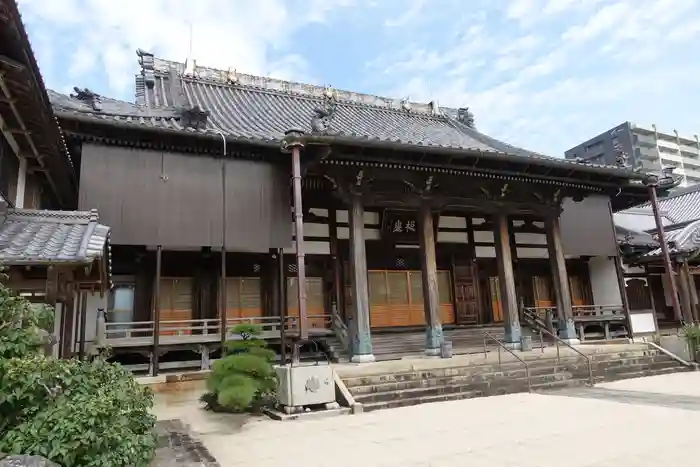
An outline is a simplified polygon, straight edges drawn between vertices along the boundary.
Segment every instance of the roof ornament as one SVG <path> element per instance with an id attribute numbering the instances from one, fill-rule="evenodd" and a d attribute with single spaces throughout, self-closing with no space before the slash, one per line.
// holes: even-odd
<path id="1" fill-rule="evenodd" d="M 441 113 L 438 101 L 434 100 L 429 103 L 430 111 L 432 115 L 440 115 Z"/>
<path id="2" fill-rule="evenodd" d="M 196 130 L 202 130 L 206 129 L 208 118 L 211 112 L 201 109 L 198 105 L 190 108 L 183 108 L 180 110 L 181 124 L 186 128 L 190 128 Z"/>
<path id="3" fill-rule="evenodd" d="M 465 107 L 463 108 L 459 108 L 457 112 L 457 120 L 464 125 L 470 128 L 475 129 L 475 118 L 473 113 L 469 109 L 469 107 Z"/>
<path id="4" fill-rule="evenodd" d="M 618 168 L 629 168 L 630 166 L 628 162 L 628 156 L 618 141 L 616 140 L 613 144 L 613 150 L 615 154 L 615 163 Z"/>
<path id="5" fill-rule="evenodd" d="M 239 81 L 239 77 L 236 69 L 231 69 L 233 68 L 229 67 L 226 74 L 226 80 L 227 84 L 237 84 Z"/>
<path id="6" fill-rule="evenodd" d="M 334 116 L 337 106 L 337 96 L 335 90 L 327 85 L 323 92 L 323 107 L 318 107 L 314 109 L 314 115 L 311 120 L 311 124 L 312 132 L 315 133 L 328 134 L 332 120 Z"/>
<path id="7" fill-rule="evenodd" d="M 407 96 L 401 100 L 401 107 L 404 111 L 409 112 L 411 111 L 411 102 L 409 101 L 409 97 Z"/>
<path id="8" fill-rule="evenodd" d="M 81 89 L 77 87 L 74 87 L 75 94 L 70 94 L 70 98 L 74 98 L 87 103 L 91 105 L 94 110 L 98 111 L 102 111 L 101 96 L 93 92 L 87 88 Z"/>
<path id="9" fill-rule="evenodd" d="M 195 59 L 191 59 L 187 58 L 185 62 L 184 73 L 182 73 L 186 76 L 196 77 L 196 73 L 197 69 L 196 61 Z"/>
<path id="10" fill-rule="evenodd" d="M 154 55 L 151 53 L 139 48 L 136 51 L 136 53 L 139 58 L 138 62 L 142 69 L 141 73 L 144 78 L 145 83 L 148 88 L 153 88 L 155 84 L 154 70 L 155 66 Z"/>

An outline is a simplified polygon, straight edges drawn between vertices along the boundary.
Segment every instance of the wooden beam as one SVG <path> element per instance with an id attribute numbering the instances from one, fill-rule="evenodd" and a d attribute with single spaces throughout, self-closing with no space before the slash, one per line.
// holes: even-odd
<path id="1" fill-rule="evenodd" d="M 86 337 L 87 315 L 87 293 L 84 291 L 78 291 L 79 297 L 79 307 L 80 313 L 79 324 L 80 322 L 79 331 L 79 346 L 78 357 L 81 361 L 85 356 L 85 341 Z"/>
<path id="2" fill-rule="evenodd" d="M 550 217 L 545 220 L 547 235 L 548 254 L 552 271 L 553 284 L 557 309 L 558 323 L 559 328 L 558 333 L 560 338 L 571 344 L 576 344 L 580 343 L 577 337 L 573 318 L 572 301 L 570 292 L 568 276 L 561 238 L 561 233 L 559 219 L 558 217 Z"/>
<path id="3" fill-rule="evenodd" d="M 521 344 L 521 331 L 518 312 L 518 301 L 517 299 L 508 224 L 508 219 L 506 214 L 501 213 L 494 216 L 494 232 L 496 251 L 500 294 L 501 304 L 503 309 L 505 329 L 505 338 L 506 344 L 513 348 L 518 348 Z"/>
<path id="4" fill-rule="evenodd" d="M 374 361 L 371 338 L 370 325 L 370 315 L 367 262 L 364 233 L 364 208 L 361 197 L 353 194 L 349 211 L 350 249 L 350 255 L 352 274 L 351 281 L 353 305 L 353 313 L 351 325 L 354 343 L 352 361 L 357 363 Z"/>
<path id="5" fill-rule="evenodd" d="M 687 261 L 685 261 L 679 265 L 678 285 L 679 284 L 683 318 L 686 324 L 691 324 L 694 320 L 692 297 L 690 289 L 690 285 L 692 279 L 690 275 Z"/>
<path id="6" fill-rule="evenodd" d="M 151 316 L 153 323 L 153 341 L 151 357 L 150 372 L 151 376 L 158 376 L 159 356 L 159 341 L 160 319 L 161 305 L 160 298 L 160 293 L 162 265 L 162 246 L 158 244 L 156 251 L 156 264 L 155 281 L 154 285 L 153 312 Z"/>
<path id="7" fill-rule="evenodd" d="M 344 319 L 345 311 L 343 304 L 343 291 L 342 268 L 342 261 L 339 250 L 337 231 L 337 210 L 328 208 L 329 218 L 329 245 L 332 264 L 333 276 L 333 301 L 335 305 L 334 312 Z"/>
<path id="8" fill-rule="evenodd" d="M 429 205 L 425 203 L 419 210 L 421 268 L 422 272 L 422 285 L 426 326 L 426 354 L 434 356 L 439 355 L 444 339 L 440 317 L 440 312 L 435 243 L 435 232 L 433 216 Z"/>

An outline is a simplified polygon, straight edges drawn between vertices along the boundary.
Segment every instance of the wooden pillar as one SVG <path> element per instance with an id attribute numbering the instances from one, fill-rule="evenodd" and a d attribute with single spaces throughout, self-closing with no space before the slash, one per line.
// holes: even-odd
<path id="1" fill-rule="evenodd" d="M 151 376 L 157 376 L 159 368 L 159 335 L 161 303 L 160 302 L 161 275 L 162 269 L 162 249 L 161 245 L 158 245 L 156 251 L 156 266 L 154 286 L 153 309 L 152 317 L 153 325 L 153 343 L 151 356 L 150 373 Z"/>
<path id="2" fill-rule="evenodd" d="M 558 217 L 550 217 L 546 219 L 546 231 L 549 258 L 552 270 L 553 286 L 556 300 L 558 324 L 558 331 L 559 337 L 570 344 L 580 344 L 576 332 L 573 318 L 572 301 L 569 287 L 569 283 L 562 243 L 559 219 Z"/>
<path id="3" fill-rule="evenodd" d="M 440 317 L 437 270 L 435 244 L 435 232 L 432 213 L 429 205 L 425 204 L 421 206 L 419 216 L 422 284 L 426 330 L 426 345 L 425 354 L 435 356 L 440 354 L 440 349 L 444 341 Z"/>
<path id="4" fill-rule="evenodd" d="M 220 258 L 219 302 L 219 332 L 220 340 L 221 358 L 223 358 L 225 350 L 225 345 L 228 332 L 227 325 L 227 268 L 226 261 L 227 255 L 226 248 L 222 247 Z"/>
<path id="5" fill-rule="evenodd" d="M 504 316 L 505 336 L 505 341 L 508 346 L 512 348 L 519 348 L 521 344 L 521 331 L 518 312 L 518 305 L 511 251 L 511 247 L 507 215 L 505 214 L 497 214 L 493 216 L 494 222 L 494 231 L 500 292 L 500 297 Z"/>
<path id="6" fill-rule="evenodd" d="M 624 277 L 624 269 L 618 249 L 616 247 L 617 253 L 613 258 L 615 266 L 618 283 L 618 286 L 620 290 L 621 301 L 623 308 L 623 312 L 626 318 L 626 324 L 628 332 L 628 338 L 632 338 L 632 327 L 630 315 L 630 307 L 626 289 L 626 285 Z"/>
<path id="7" fill-rule="evenodd" d="M 689 273 L 689 269 L 687 261 L 683 261 L 679 266 L 679 274 L 678 276 L 679 280 L 683 319 L 687 325 L 693 323 L 693 310 L 692 312 L 693 302 L 690 288 L 690 282 L 691 278 Z"/>
<path id="8" fill-rule="evenodd" d="M 281 285 L 279 282 L 280 278 L 278 272 L 278 250 L 275 248 L 270 248 L 268 263 L 269 267 L 265 276 L 266 285 L 265 289 L 266 301 L 265 300 L 266 306 L 265 315 L 273 317 L 281 317 L 280 296 L 278 289 Z"/>
<path id="9" fill-rule="evenodd" d="M 357 363 L 374 361 L 371 338 L 367 263 L 364 234 L 364 209 L 360 195 L 352 194 L 349 214 L 351 281 L 353 303 L 352 330 L 353 339 L 352 352 L 352 361 Z"/>
<path id="10" fill-rule="evenodd" d="M 287 325 L 286 327 L 288 303 L 287 302 L 286 271 L 285 266 L 283 248 L 277 249 L 276 262 L 276 268 L 277 282 L 279 285 L 276 290 L 277 298 L 279 305 L 279 313 L 281 326 L 280 329 L 281 362 L 284 366 L 287 362 L 287 342 L 286 335 Z"/>
<path id="11" fill-rule="evenodd" d="M 86 292 L 77 287 L 76 290 L 78 294 L 79 300 L 79 310 L 80 314 L 79 321 L 80 325 L 79 330 L 78 357 L 82 361 L 85 357 L 85 346 L 87 319 L 87 305 L 88 297 Z"/>
<path id="12" fill-rule="evenodd" d="M 688 269 L 688 274 L 689 288 L 691 292 L 691 307 L 693 322 L 697 324 L 700 320 L 698 310 L 698 292 L 696 284 L 694 275 Z"/>
<path id="13" fill-rule="evenodd" d="M 339 251 L 337 232 L 337 211 L 333 208 L 329 208 L 329 243 L 333 274 L 333 292 L 331 312 L 344 318 L 343 293 L 342 270 L 342 263 Z"/>

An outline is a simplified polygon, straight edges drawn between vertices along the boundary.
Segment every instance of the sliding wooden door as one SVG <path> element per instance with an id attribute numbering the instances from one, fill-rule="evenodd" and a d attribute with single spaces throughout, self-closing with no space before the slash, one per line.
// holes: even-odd
<path id="1" fill-rule="evenodd" d="M 192 324 L 185 322 L 192 319 L 192 292 L 193 282 L 191 278 L 161 278 L 160 285 L 160 335 L 192 334 L 190 330 L 178 329 L 190 326 Z"/>
<path id="2" fill-rule="evenodd" d="M 421 271 L 372 270 L 368 274 L 370 302 L 370 319 L 372 328 L 391 327 L 425 326 L 425 318 Z M 449 271 L 438 271 L 439 310 L 441 322 L 445 324 L 453 324 L 455 320 L 454 309 L 452 302 L 451 287 Z"/>

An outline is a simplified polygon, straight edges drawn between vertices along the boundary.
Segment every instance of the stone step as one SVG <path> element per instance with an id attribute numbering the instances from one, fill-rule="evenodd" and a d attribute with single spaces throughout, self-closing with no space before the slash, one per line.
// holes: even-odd
<path id="1" fill-rule="evenodd" d="M 467 385 L 506 378 L 516 379 L 519 378 L 525 378 L 527 374 L 524 368 L 507 371 L 495 371 L 487 372 L 476 371 L 470 374 L 465 374 L 454 376 L 432 377 L 420 379 L 409 379 L 401 381 L 388 381 L 376 384 L 372 384 L 355 386 L 349 386 L 353 394 L 359 396 L 372 393 L 444 386 L 455 384 Z M 553 375 L 561 373 L 566 373 L 570 375 L 565 366 L 555 366 L 553 367 L 543 367 L 531 369 L 530 376 L 533 378 L 544 375 Z"/>
<path id="2" fill-rule="evenodd" d="M 359 385 L 349 387 L 357 401 L 363 403 L 365 411 L 407 406 L 425 403 L 455 400 L 528 391 L 528 381 L 523 367 L 515 368 L 515 364 L 508 363 L 501 366 L 501 372 L 495 369 L 499 365 L 486 365 L 448 369 L 448 375 L 434 376 L 435 371 L 414 372 L 412 377 L 408 374 L 396 375 L 379 375 L 380 383 Z M 608 354 L 604 356 L 598 355 L 593 368 L 595 383 L 666 374 L 693 370 L 682 366 L 671 358 L 654 351 L 648 352 L 632 351 Z M 589 384 L 588 366 L 581 362 L 564 362 L 554 365 L 549 358 L 550 366 L 538 366 L 531 368 L 530 388 L 533 392 L 546 391 L 585 386 Z M 368 378 L 354 378 L 355 382 L 367 382 Z"/>
<path id="3" fill-rule="evenodd" d="M 395 390 L 391 390 L 368 393 L 355 396 L 355 400 L 363 404 L 407 398 L 416 398 L 435 395 L 477 391 L 485 395 L 494 395 L 528 391 L 528 378 L 524 376 L 515 378 L 511 377 L 504 377 L 475 380 L 468 383 L 458 381 L 442 385 Z M 530 384 L 535 385 L 572 379 L 572 374 L 565 372 L 557 373 L 540 375 L 530 377 Z"/>
<path id="4" fill-rule="evenodd" d="M 473 392 L 466 392 L 447 394 L 443 394 L 432 396 L 428 396 L 413 398 L 398 399 L 386 402 L 377 402 L 364 404 L 363 411 L 368 412 L 383 409 L 405 407 L 427 403 L 451 401 L 469 399 L 484 396 L 477 391 Z"/>
<path id="5" fill-rule="evenodd" d="M 505 373 L 515 371 L 524 371 L 523 363 L 510 361 L 501 364 L 491 363 L 482 365 L 460 366 L 431 369 L 430 370 L 401 372 L 342 378 L 348 388 L 392 382 L 436 378 L 447 378 L 459 376 L 467 376 L 476 374 Z M 657 358 L 658 354 L 648 355 L 644 352 L 629 352 L 621 359 L 618 354 L 597 354 L 593 360 L 594 367 L 599 367 L 602 363 L 611 362 L 617 365 L 627 363 L 632 364 L 633 359 L 642 359 L 641 362 L 646 362 L 649 357 Z M 538 368 L 551 368 L 559 365 L 556 358 L 542 358 L 528 361 L 529 368 L 533 371 Z M 578 365 L 582 369 L 587 371 L 588 365 L 583 359 L 575 357 L 562 357 L 561 365 L 574 368 Z M 668 357 L 659 357 L 661 362 Z"/>
<path id="6" fill-rule="evenodd" d="M 387 381 L 379 383 L 360 385 L 348 386 L 356 398 L 369 394 L 417 389 L 422 389 L 456 385 L 469 386 L 476 389 L 475 385 L 494 380 L 526 378 L 526 371 L 523 367 L 503 372 L 496 370 L 489 371 L 485 368 L 477 369 L 472 373 L 451 376 L 415 378 L 398 381 Z M 635 363 L 607 362 L 611 365 L 593 367 L 594 374 L 601 374 L 603 378 L 616 374 L 652 370 L 678 369 L 679 365 L 674 360 L 657 361 L 651 360 Z M 531 368 L 529 372 L 534 385 L 537 377 L 558 377 L 563 374 L 570 375 L 576 378 L 588 380 L 588 365 L 556 365 Z"/>

